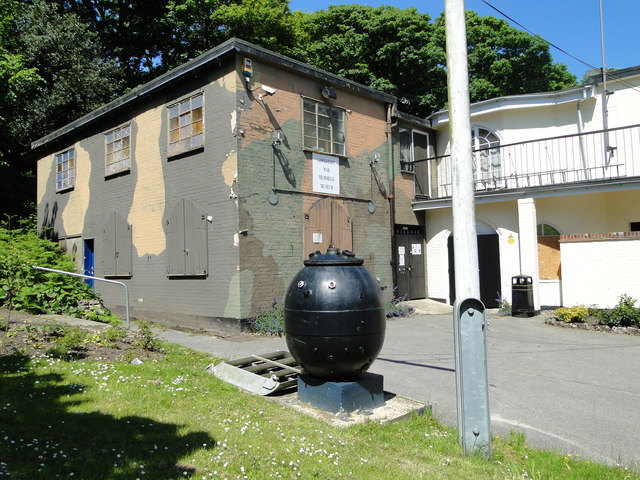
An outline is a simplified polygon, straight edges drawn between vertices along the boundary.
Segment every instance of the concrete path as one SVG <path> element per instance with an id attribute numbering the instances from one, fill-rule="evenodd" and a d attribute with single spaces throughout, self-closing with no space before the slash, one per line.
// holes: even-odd
<path id="1" fill-rule="evenodd" d="M 576 454 L 600 462 L 640 467 L 640 337 L 567 329 L 544 325 L 542 317 L 523 319 L 494 314 L 488 313 L 489 329 L 487 336 L 491 418 L 493 435 L 505 435 L 511 430 L 523 431 L 527 437 L 527 444 L 533 447 L 553 449 L 566 454 Z M 370 370 L 385 376 L 385 390 L 431 404 L 435 413 L 446 425 L 457 426 L 452 314 L 420 315 L 389 320 L 383 350 Z M 225 359 L 264 353 L 286 348 L 285 338 L 237 337 L 227 339 L 166 330 L 157 332 L 162 338 Z"/>

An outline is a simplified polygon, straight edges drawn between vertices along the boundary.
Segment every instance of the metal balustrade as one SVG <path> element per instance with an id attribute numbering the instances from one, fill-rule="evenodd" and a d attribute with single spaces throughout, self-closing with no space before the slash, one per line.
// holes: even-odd
<path id="1" fill-rule="evenodd" d="M 601 183 L 616 179 L 640 176 L 640 125 L 624 127 L 572 135 L 567 135 L 509 144 L 474 150 L 475 192 L 486 192 L 550 186 L 580 182 Z M 451 196 L 451 156 L 445 155 L 412 162 L 416 175 L 416 198 L 443 199 Z"/>

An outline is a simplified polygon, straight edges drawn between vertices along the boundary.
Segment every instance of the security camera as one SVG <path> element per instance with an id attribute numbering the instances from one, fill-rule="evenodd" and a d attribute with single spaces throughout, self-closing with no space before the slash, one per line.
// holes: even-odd
<path id="1" fill-rule="evenodd" d="M 261 89 L 268 95 L 273 95 L 276 93 L 276 89 L 273 88 L 266 85 L 261 85 Z"/>

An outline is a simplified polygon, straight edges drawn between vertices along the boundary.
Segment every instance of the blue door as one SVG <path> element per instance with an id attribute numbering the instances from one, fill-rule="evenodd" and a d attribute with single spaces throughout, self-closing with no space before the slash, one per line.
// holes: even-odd
<path id="1" fill-rule="evenodd" d="M 94 239 L 84 239 L 84 275 L 94 276 Z M 84 279 L 85 283 L 86 283 L 92 288 L 94 288 L 94 279 Z"/>

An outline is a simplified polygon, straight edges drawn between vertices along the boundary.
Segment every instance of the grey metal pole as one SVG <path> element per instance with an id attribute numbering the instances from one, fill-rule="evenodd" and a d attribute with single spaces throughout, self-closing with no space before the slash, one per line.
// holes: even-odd
<path id="1" fill-rule="evenodd" d="M 452 176 L 452 197 L 456 295 L 454 311 L 454 330 L 456 371 L 457 405 L 459 440 L 466 454 L 473 453 L 491 455 L 491 443 L 486 350 L 484 306 L 480 300 L 480 289 L 474 194 L 474 174 L 471 141 L 470 106 L 468 78 L 466 31 L 464 0 L 445 0 L 446 42 Z"/>
<path id="2" fill-rule="evenodd" d="M 31 267 L 38 270 L 44 271 L 78 277 L 91 279 L 108 283 L 120 285 L 124 287 L 125 295 L 125 304 L 126 326 L 127 329 L 130 329 L 129 301 L 128 289 L 126 285 L 122 282 L 117 281 L 108 279 L 69 272 L 45 267 L 35 266 Z"/>

